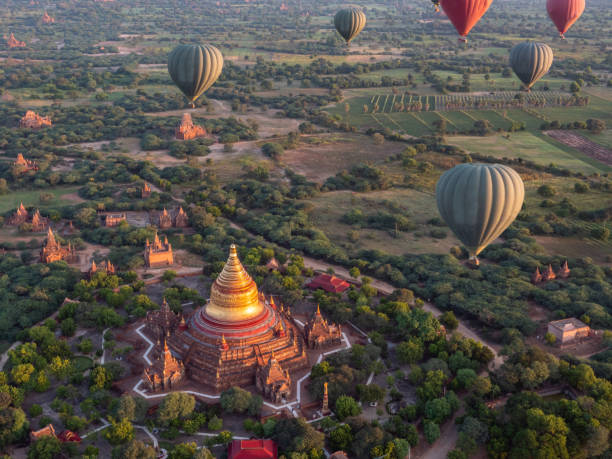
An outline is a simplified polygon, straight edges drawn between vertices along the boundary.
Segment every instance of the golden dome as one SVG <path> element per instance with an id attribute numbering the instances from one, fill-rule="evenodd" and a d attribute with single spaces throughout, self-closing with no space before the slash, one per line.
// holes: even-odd
<path id="1" fill-rule="evenodd" d="M 257 317 L 264 311 L 264 305 L 260 302 L 257 286 L 241 263 L 237 254 L 236 247 L 233 243 L 230 247 L 229 257 L 222 271 L 212 285 L 210 299 L 205 309 L 206 315 L 214 319 L 227 322 L 243 321 Z"/>

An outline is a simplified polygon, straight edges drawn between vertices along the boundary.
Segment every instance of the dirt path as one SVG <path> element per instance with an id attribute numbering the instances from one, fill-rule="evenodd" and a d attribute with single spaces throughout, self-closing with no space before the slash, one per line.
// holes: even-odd
<path id="1" fill-rule="evenodd" d="M 543 133 L 568 146 L 576 149 L 588 156 L 609 166 L 612 166 L 612 150 L 611 150 L 588 139 L 574 132 L 563 130 L 550 130 Z"/>

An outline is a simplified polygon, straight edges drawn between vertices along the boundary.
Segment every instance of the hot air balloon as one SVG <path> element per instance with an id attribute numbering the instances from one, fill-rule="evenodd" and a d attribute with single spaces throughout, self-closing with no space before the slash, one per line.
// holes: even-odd
<path id="1" fill-rule="evenodd" d="M 440 0 L 440 4 L 461 37 L 463 41 L 466 41 L 465 37 L 485 13 L 490 6 L 493 0 Z"/>
<path id="2" fill-rule="evenodd" d="M 474 164 L 464 163 L 446 171 L 440 178 L 436 186 L 436 196 L 438 208 L 442 217 L 458 238 L 468 248 L 471 262 L 478 264 L 477 255 L 490 243 L 500 236 L 505 229 L 512 223 L 520 211 L 524 200 L 524 185 L 518 173 L 509 167 L 498 164 Z"/>
<path id="3" fill-rule="evenodd" d="M 553 50 L 546 44 L 529 41 L 514 46 L 510 52 L 510 64 L 513 70 L 529 91 L 532 85 L 548 72 L 553 62 Z"/>
<path id="4" fill-rule="evenodd" d="M 334 18 L 334 25 L 341 36 L 346 40 L 347 44 L 350 44 L 350 41 L 358 35 L 364 27 L 366 23 L 366 19 L 365 15 L 361 9 L 353 7 L 343 9 L 337 12 Z"/>
<path id="5" fill-rule="evenodd" d="M 565 39 L 564 35 L 567 31 L 581 15 L 585 8 L 585 0 L 547 0 L 547 10 L 551 19 L 556 26 L 562 39 Z"/>
<path id="6" fill-rule="evenodd" d="M 212 45 L 179 45 L 169 54 L 168 63 L 168 71 L 172 79 L 176 85 L 186 96 L 194 108 L 194 103 L 197 98 L 214 84 L 221 73 L 223 65 L 223 57 L 220 51 Z"/>

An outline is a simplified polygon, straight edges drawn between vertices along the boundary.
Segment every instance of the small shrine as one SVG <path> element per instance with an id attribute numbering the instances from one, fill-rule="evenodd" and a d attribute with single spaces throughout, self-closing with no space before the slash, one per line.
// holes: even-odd
<path id="1" fill-rule="evenodd" d="M 145 182 L 141 191 L 141 195 L 142 199 L 146 199 L 150 197 L 152 192 L 150 185 L 146 182 Z"/>
<path id="2" fill-rule="evenodd" d="M 39 129 L 45 127 L 53 126 L 49 117 L 44 117 L 28 109 L 25 114 L 21 119 L 19 125 L 20 128 Z"/>
<path id="3" fill-rule="evenodd" d="M 336 324 L 329 324 L 321 315 L 319 306 L 317 304 L 317 309 L 304 328 L 304 332 L 307 346 L 312 349 L 317 349 L 341 343 L 342 337 L 342 332 L 340 326 Z"/>
<path id="4" fill-rule="evenodd" d="M 284 371 L 273 352 L 266 364 L 257 368 L 255 380 L 257 389 L 267 398 L 276 403 L 280 403 L 289 398 L 291 391 L 291 379 L 288 371 Z"/>
<path id="5" fill-rule="evenodd" d="M 556 274 L 553 269 L 551 264 L 549 264 L 545 271 L 541 273 L 538 266 L 533 274 L 532 273 L 531 280 L 532 284 L 537 284 L 548 281 L 553 280 L 557 278 L 561 279 L 565 279 L 569 277 L 571 272 L 569 268 L 567 260 L 566 259 Z"/>
<path id="6" fill-rule="evenodd" d="M 26 43 L 24 41 L 20 41 L 15 38 L 13 33 L 12 32 L 6 42 L 9 49 L 16 48 L 22 48 L 26 47 Z"/>
<path id="7" fill-rule="evenodd" d="M 49 16 L 46 10 L 42 18 L 43 25 L 44 24 L 51 24 L 55 23 L 55 19 L 53 17 Z"/>
<path id="8" fill-rule="evenodd" d="M 27 210 L 21 202 L 20 205 L 16 210 L 16 211 L 12 216 L 8 218 L 7 223 L 9 225 L 16 226 L 20 225 L 28 220 L 29 214 Z"/>
<path id="9" fill-rule="evenodd" d="M 101 216 L 103 226 L 108 227 L 115 227 L 121 224 L 122 222 L 127 221 L 127 217 L 126 213 L 116 213 L 114 214 L 105 214 Z"/>
<path id="10" fill-rule="evenodd" d="M 158 227 L 161 229 L 167 229 L 173 227 L 180 228 L 189 227 L 189 218 L 181 206 L 174 216 L 164 208 L 162 212 L 158 218 Z"/>
<path id="11" fill-rule="evenodd" d="M 184 113 L 181 122 L 175 131 L 175 135 L 176 139 L 181 140 L 190 140 L 196 138 L 205 136 L 207 133 L 205 129 L 201 126 L 194 124 L 191 117 L 191 113 Z"/>
<path id="12" fill-rule="evenodd" d="M 112 275 L 116 273 L 116 269 L 114 265 L 108 260 L 104 261 L 100 266 L 96 265 L 95 261 L 92 260 L 90 268 L 88 272 L 88 276 L 90 279 L 98 272 L 103 272 L 108 275 Z"/>
<path id="13" fill-rule="evenodd" d="M 159 340 L 173 334 L 175 330 L 180 323 L 184 324 L 184 320 L 171 310 L 165 298 L 163 298 L 161 306 L 159 310 L 152 311 L 148 311 L 146 317 L 146 324 L 147 330 Z"/>
<path id="14" fill-rule="evenodd" d="M 151 366 L 145 369 L 143 374 L 144 380 L 150 391 L 170 390 L 182 381 L 185 375 L 185 369 L 183 363 L 177 359 L 173 357 L 171 352 L 164 337 L 163 344 L 163 350 Z"/>
<path id="15" fill-rule="evenodd" d="M 21 170 L 19 172 L 22 174 L 31 171 L 35 172 L 39 170 L 39 167 L 36 161 L 32 160 L 25 159 L 23 155 L 20 152 L 13 164 L 13 166 L 17 167 Z"/>

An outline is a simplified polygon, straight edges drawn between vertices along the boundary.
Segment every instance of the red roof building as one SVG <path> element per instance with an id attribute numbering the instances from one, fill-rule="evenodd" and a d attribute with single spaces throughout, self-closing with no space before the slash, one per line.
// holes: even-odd
<path id="1" fill-rule="evenodd" d="M 71 442 L 80 443 L 81 439 L 79 435 L 69 430 L 63 430 L 57 437 L 62 443 Z"/>
<path id="2" fill-rule="evenodd" d="M 228 447 L 228 459 L 277 459 L 278 455 L 277 446 L 273 440 L 265 439 L 255 439 L 253 440 L 233 440 Z"/>
<path id="3" fill-rule="evenodd" d="M 314 290 L 318 289 L 322 289 L 327 292 L 332 293 L 341 293 L 349 289 L 350 285 L 347 281 L 343 280 L 332 275 L 326 274 L 318 274 L 307 286 L 307 287 Z"/>

